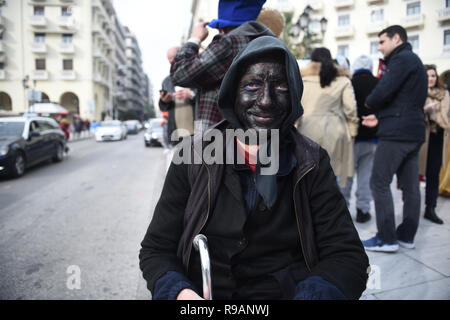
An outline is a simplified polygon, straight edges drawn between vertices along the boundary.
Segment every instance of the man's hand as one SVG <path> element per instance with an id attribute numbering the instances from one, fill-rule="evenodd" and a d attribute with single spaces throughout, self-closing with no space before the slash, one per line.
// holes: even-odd
<path id="1" fill-rule="evenodd" d="M 373 115 L 364 116 L 362 117 L 363 121 L 362 120 L 362 125 L 369 127 L 373 127 L 377 126 L 378 122 L 378 120 L 376 116 L 372 114 Z"/>
<path id="2" fill-rule="evenodd" d="M 172 95 L 168 92 L 166 92 L 160 91 L 160 98 L 164 103 L 168 103 L 172 101 Z"/>
<path id="3" fill-rule="evenodd" d="M 206 300 L 201 297 L 194 291 L 190 289 L 184 289 L 178 294 L 177 299 L 178 300 Z"/>
<path id="4" fill-rule="evenodd" d="M 199 22 L 194 28 L 192 35 L 192 37 L 199 39 L 201 42 L 205 40 L 208 36 L 209 32 L 207 28 L 206 27 L 209 22 Z"/>
<path id="5" fill-rule="evenodd" d="M 190 89 L 186 88 L 178 90 L 175 93 L 175 98 L 183 100 L 190 99 L 192 98 L 192 93 Z"/>

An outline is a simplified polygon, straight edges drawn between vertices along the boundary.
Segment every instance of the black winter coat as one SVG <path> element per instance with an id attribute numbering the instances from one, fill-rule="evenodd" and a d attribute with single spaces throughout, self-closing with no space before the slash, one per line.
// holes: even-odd
<path id="1" fill-rule="evenodd" d="M 378 127 L 372 128 L 362 125 L 362 116 L 366 116 L 373 113 L 370 109 L 365 106 L 365 101 L 368 96 L 372 91 L 378 83 L 378 78 L 374 77 L 370 71 L 366 70 L 361 70 L 353 74 L 352 80 L 352 85 L 354 89 L 355 96 L 357 103 L 357 110 L 359 121 L 358 133 L 357 134 L 356 139 L 372 139 L 376 138 L 376 134 Z"/>
<path id="2" fill-rule="evenodd" d="M 304 258 L 309 273 L 308 277 L 319 276 L 338 287 L 348 299 L 358 299 L 365 289 L 367 279 L 368 259 L 337 183 L 326 151 L 309 139 L 292 130 L 293 138 L 296 143 L 295 155 L 298 164 L 293 173 L 293 197 L 300 246 L 298 250 Z M 191 255 L 196 254 L 191 244 L 194 237 L 207 223 L 211 213 L 227 215 L 226 207 L 215 208 L 215 201 L 219 187 L 222 182 L 225 165 L 207 165 L 203 162 L 195 171 L 196 180 L 189 183 L 189 164 L 172 165 L 169 170 L 160 199 L 156 207 L 153 218 L 142 244 L 140 255 L 140 266 L 149 289 L 153 291 L 155 282 L 168 271 L 174 271 L 188 275 L 187 269 Z M 227 277 L 225 274 L 215 274 L 214 277 Z M 271 244 L 261 243 L 261 249 Z M 222 279 L 213 282 L 221 283 Z M 229 201 L 237 201 L 234 197 Z M 277 214 L 292 214 L 287 212 Z"/>
<path id="3" fill-rule="evenodd" d="M 379 126 L 377 133 L 380 140 L 406 141 L 415 142 L 421 142 L 425 141 L 425 122 L 423 108 L 427 95 L 428 85 L 427 74 L 420 59 L 416 54 L 412 52 L 412 46 L 408 43 L 404 43 L 395 49 L 386 60 L 388 71 L 381 79 L 378 84 L 366 100 L 366 104 L 375 112 L 378 112 Z"/>

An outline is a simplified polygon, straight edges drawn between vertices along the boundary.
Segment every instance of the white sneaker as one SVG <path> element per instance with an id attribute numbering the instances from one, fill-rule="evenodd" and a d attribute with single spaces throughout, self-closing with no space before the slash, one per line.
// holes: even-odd
<path id="1" fill-rule="evenodd" d="M 398 239 L 398 244 L 402 247 L 408 249 L 414 249 L 415 247 L 415 246 L 414 242 L 406 242 L 399 240 Z"/>

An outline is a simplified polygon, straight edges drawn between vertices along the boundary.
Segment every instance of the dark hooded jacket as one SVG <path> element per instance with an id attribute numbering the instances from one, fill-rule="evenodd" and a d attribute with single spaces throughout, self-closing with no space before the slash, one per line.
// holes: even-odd
<path id="1" fill-rule="evenodd" d="M 298 66 L 295 58 L 279 39 L 272 37 L 261 37 L 251 42 L 234 60 L 223 81 L 219 97 L 219 108 L 226 119 L 207 131 L 197 134 L 192 140 L 181 142 L 193 158 L 197 150 L 204 150 L 211 143 L 205 137 L 215 129 L 241 128 L 240 123 L 233 111 L 238 76 L 243 64 L 269 52 L 278 51 L 284 55 L 292 106 L 291 112 L 285 120 L 280 135 L 293 158 L 295 166 L 285 175 L 277 177 L 278 191 L 276 205 L 269 210 L 260 196 L 252 212 L 246 212 L 241 175 L 234 165 L 212 163 L 171 165 L 169 169 L 160 199 L 155 209 L 154 216 L 142 244 L 140 255 L 140 266 L 149 288 L 156 298 L 175 298 L 180 290 L 187 287 L 201 293 L 201 278 L 198 254 L 194 252 L 192 241 L 195 235 L 202 233 L 207 236 L 211 256 L 213 297 L 221 299 L 270 299 L 281 298 L 326 299 L 341 298 L 358 299 L 364 290 L 367 279 L 368 259 L 336 182 L 327 152 L 314 142 L 298 133 L 293 124 L 303 112 L 300 102 L 303 88 Z M 225 142 L 225 153 L 229 149 Z"/>

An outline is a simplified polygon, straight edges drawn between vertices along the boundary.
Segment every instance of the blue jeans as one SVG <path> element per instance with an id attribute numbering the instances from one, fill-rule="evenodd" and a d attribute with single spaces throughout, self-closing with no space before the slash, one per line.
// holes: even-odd
<path id="1" fill-rule="evenodd" d="M 374 201 L 376 213 L 376 220 L 378 232 L 377 237 L 386 243 L 390 244 L 397 243 L 398 239 L 409 242 L 413 241 L 418 228 L 420 213 L 420 203 L 421 199 L 418 175 L 418 155 L 422 142 L 405 142 L 380 140 L 376 150 L 370 184 Z M 402 191 L 403 205 L 403 218 L 402 222 L 396 230 L 395 225 L 395 216 L 393 199 L 390 187 L 394 174 L 397 174 L 399 185 Z"/>

